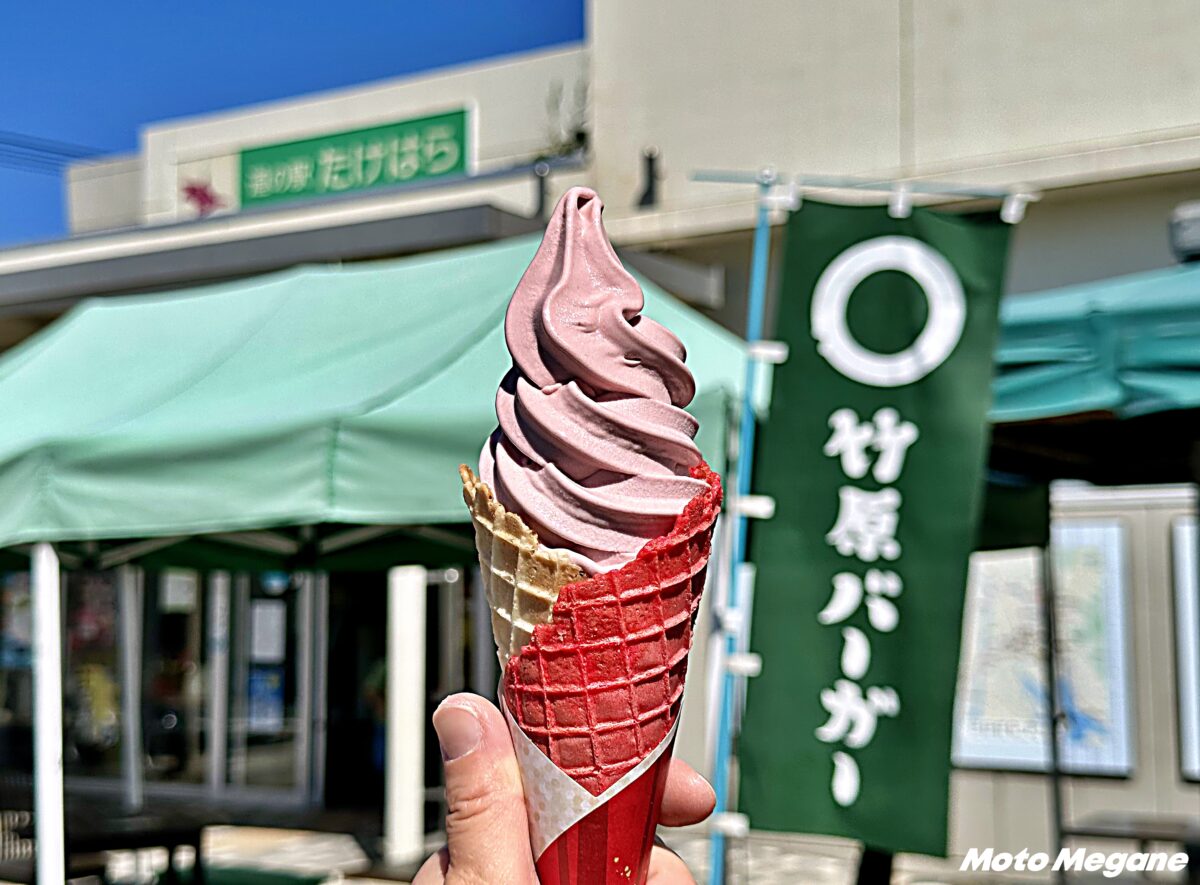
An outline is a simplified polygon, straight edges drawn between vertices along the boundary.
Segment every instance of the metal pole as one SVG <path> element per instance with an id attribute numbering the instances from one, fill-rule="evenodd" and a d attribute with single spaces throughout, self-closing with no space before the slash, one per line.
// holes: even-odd
<path id="1" fill-rule="evenodd" d="M 463 572 L 459 569 L 449 567 L 438 576 L 440 653 L 438 692 L 443 697 L 462 690 L 465 686 L 465 679 L 463 662 L 464 644 L 465 605 Z"/>
<path id="2" fill-rule="evenodd" d="M 746 518 L 736 512 L 737 501 L 750 493 L 756 424 L 754 401 L 758 365 L 755 359 L 747 358 L 738 439 L 736 476 L 729 516 L 733 535 L 727 605 L 727 610 L 746 616 L 740 610 L 741 596 L 737 572 L 745 556 Z M 765 168 L 758 174 L 757 183 L 759 191 L 750 283 L 746 339 L 750 344 L 760 340 L 763 332 L 770 238 L 770 222 L 767 198 L 776 178 L 774 170 Z M 729 768 L 734 724 L 733 708 L 736 691 L 735 675 L 726 668 L 721 675 L 720 706 L 714 767 L 715 814 L 720 815 L 729 808 L 730 776 Z M 723 885 L 725 878 L 726 844 L 725 835 L 718 824 L 712 830 L 710 848 L 710 884 Z M 724 650 L 726 660 L 737 651 L 737 632 L 726 627 Z"/>
<path id="3" fill-rule="evenodd" d="M 310 804 L 322 805 L 324 801 L 327 748 L 329 605 L 329 573 L 323 571 L 316 574 L 314 606 L 314 622 L 312 631 L 314 646 L 313 678 L 312 749 L 311 755 L 312 765 Z"/>
<path id="4" fill-rule="evenodd" d="M 487 600 L 480 569 L 476 568 L 471 571 L 471 584 L 470 609 L 471 613 L 472 671 L 471 691 L 485 697 L 492 697 L 497 690 L 497 660 L 491 627 L 491 611 Z"/>
<path id="5" fill-rule="evenodd" d="M 34 770 L 34 812 L 36 843 L 36 878 L 39 885 L 56 885 L 66 881 L 64 816 L 62 682 L 61 612 L 61 580 L 59 558 L 50 543 L 39 543 L 34 546 L 31 563 L 33 609 L 35 761 Z"/>
<path id="6" fill-rule="evenodd" d="M 230 648 L 233 652 L 231 663 L 233 672 L 232 685 L 232 715 L 229 728 L 227 772 L 228 781 L 237 786 L 245 786 L 247 779 L 248 745 L 248 716 L 249 712 L 248 691 L 251 632 L 249 627 L 251 587 L 249 574 L 241 572 L 236 575 L 234 583 L 233 633 L 231 637 Z"/>
<path id="7" fill-rule="evenodd" d="M 1051 786 L 1052 836 L 1055 858 L 1063 848 L 1064 815 L 1058 737 L 1061 714 L 1058 701 L 1058 681 L 1057 664 L 1058 642 L 1056 620 L 1055 588 L 1052 549 L 1049 542 L 1042 552 L 1042 583 L 1041 606 L 1045 641 L 1043 647 L 1044 676 L 1047 683 L 1047 721 L 1049 733 L 1049 770 Z M 1056 881 L 1066 882 L 1066 872 L 1060 869 L 1055 875 Z"/>
<path id="8" fill-rule="evenodd" d="M 143 739 L 142 716 L 142 652 L 143 576 L 140 569 L 127 565 L 118 569 L 119 607 L 119 632 L 121 663 L 122 762 L 125 806 L 130 811 L 139 811 L 144 803 Z"/>
<path id="9" fill-rule="evenodd" d="M 296 601 L 297 605 L 296 659 L 297 689 L 294 719 L 294 751 L 295 791 L 297 798 L 304 802 L 311 802 L 311 743 L 313 716 L 313 649 L 314 645 L 313 626 L 313 605 L 315 574 L 311 571 L 303 571 L 298 576 Z"/>
<path id="10" fill-rule="evenodd" d="M 229 698 L 230 692 L 229 669 L 231 642 L 230 593 L 231 580 L 229 572 L 215 571 L 208 576 L 208 636 L 209 692 L 210 708 L 207 737 L 209 750 L 208 773 L 208 788 L 213 793 L 220 793 L 225 787 L 227 776 L 227 759 L 229 724 Z"/>

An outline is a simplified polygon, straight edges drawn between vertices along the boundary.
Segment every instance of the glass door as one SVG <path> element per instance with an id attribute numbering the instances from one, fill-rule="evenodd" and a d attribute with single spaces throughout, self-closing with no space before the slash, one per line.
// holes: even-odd
<path id="1" fill-rule="evenodd" d="M 231 682 L 228 727 L 227 787 L 233 790 L 291 794 L 295 798 L 308 798 L 311 769 L 313 642 L 312 612 L 314 579 L 311 573 L 268 572 L 234 577 L 229 669 Z"/>
<path id="2" fill-rule="evenodd" d="M 206 708 L 211 707 L 211 697 L 205 674 L 210 663 L 204 641 L 205 613 L 201 576 L 197 571 L 167 570 L 151 574 L 145 599 L 143 627 L 142 712 L 144 776 L 146 783 L 200 784 L 204 782 L 209 761 Z"/>
<path id="3" fill-rule="evenodd" d="M 76 570 L 64 573 L 64 762 L 71 789 L 101 792 L 123 791 L 133 806 L 145 795 L 194 795 L 284 804 L 315 801 L 322 795 L 324 703 L 314 705 L 324 686 L 324 632 L 316 630 L 314 606 L 327 599 L 324 576 L 306 572 L 227 573 L 171 569 L 144 572 L 130 567 L 111 571 Z M 27 572 L 0 573 L 0 771 L 32 769 L 31 603 Z"/>

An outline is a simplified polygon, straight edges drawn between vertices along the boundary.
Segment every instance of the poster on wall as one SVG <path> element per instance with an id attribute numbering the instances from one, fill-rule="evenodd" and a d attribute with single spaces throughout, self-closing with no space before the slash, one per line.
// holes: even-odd
<path id="1" fill-rule="evenodd" d="M 262 735 L 277 735 L 284 730 L 285 718 L 284 669 L 279 666 L 264 666 L 259 665 L 250 667 L 249 674 L 248 697 L 248 730 L 251 734 Z"/>
<path id="2" fill-rule="evenodd" d="M 1175 597 L 1176 650 L 1175 657 L 1178 691 L 1180 734 L 1180 763 L 1182 776 L 1189 781 L 1200 781 L 1200 569 L 1197 556 L 1200 534 L 1195 516 L 1177 519 L 1172 526 Z"/>
<path id="3" fill-rule="evenodd" d="M 286 604 L 283 600 L 271 599 L 256 599 L 251 602 L 251 641 L 250 654 L 252 662 L 260 664 L 278 664 L 284 661 L 286 653 L 286 641 L 287 615 Z"/>
<path id="4" fill-rule="evenodd" d="M 32 631 L 32 607 L 28 572 L 0 573 L 0 669 L 27 669 L 31 667 Z"/>
<path id="5" fill-rule="evenodd" d="M 1043 653 L 1045 642 L 1041 609 L 1041 551 L 1035 548 L 975 553 L 971 560 L 956 706 L 953 760 L 958 767 L 1034 771 L 1049 769 L 1046 684 Z M 1118 522 L 1066 521 L 1052 527 L 1057 603 L 1059 701 L 1067 720 L 1059 742 L 1062 769 L 1079 774 L 1122 776 L 1132 773 L 1133 759 L 1128 703 L 1127 625 L 1125 603 L 1123 533 Z"/>

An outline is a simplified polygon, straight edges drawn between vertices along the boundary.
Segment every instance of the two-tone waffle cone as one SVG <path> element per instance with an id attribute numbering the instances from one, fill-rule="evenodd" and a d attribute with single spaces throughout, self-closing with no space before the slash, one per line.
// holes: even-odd
<path id="1" fill-rule="evenodd" d="M 482 579 L 491 612 L 493 634 L 501 667 L 530 640 L 534 626 L 550 622 L 552 607 L 562 587 L 583 577 L 581 571 L 562 550 L 551 550 L 540 545 L 537 536 L 516 514 L 508 512 L 495 498 L 490 488 L 463 464 L 460 468 L 464 499 L 471 512 Z"/>
<path id="2" fill-rule="evenodd" d="M 593 795 L 599 795 L 650 754 L 667 737 L 679 713 L 692 630 L 703 587 L 714 525 L 721 499 L 720 479 L 703 463 L 691 471 L 710 486 L 688 503 L 670 532 L 647 543 L 633 561 L 618 569 L 582 580 L 565 554 L 539 546 L 535 533 L 495 501 L 489 489 L 466 468 L 461 468 L 467 504 L 471 507 L 482 571 L 492 605 L 494 634 L 505 666 L 503 684 L 506 706 L 523 732 L 555 765 Z"/>

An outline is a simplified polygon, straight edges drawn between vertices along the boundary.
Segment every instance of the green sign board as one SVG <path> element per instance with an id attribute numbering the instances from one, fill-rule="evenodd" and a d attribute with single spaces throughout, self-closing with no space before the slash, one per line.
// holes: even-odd
<path id="1" fill-rule="evenodd" d="M 248 149 L 240 152 L 240 200 L 243 207 L 296 198 L 345 193 L 402 184 L 432 178 L 466 174 L 468 150 L 467 112 L 460 110 L 368 128 L 341 132 L 303 140 Z"/>
<path id="2" fill-rule="evenodd" d="M 992 363 L 1009 226 L 993 216 L 968 218 L 916 208 L 909 218 L 893 219 L 884 208 L 831 206 L 807 201 L 789 221 L 777 336 L 789 342 L 789 359 L 775 370 L 772 408 L 763 428 L 754 489 L 777 500 L 775 517 L 753 524 L 749 552 L 757 568 L 751 648 L 762 655 L 763 672 L 749 683 L 739 747 L 742 807 L 754 828 L 841 835 L 884 850 L 945 854 L 952 720 L 967 569 L 981 511 Z"/>

